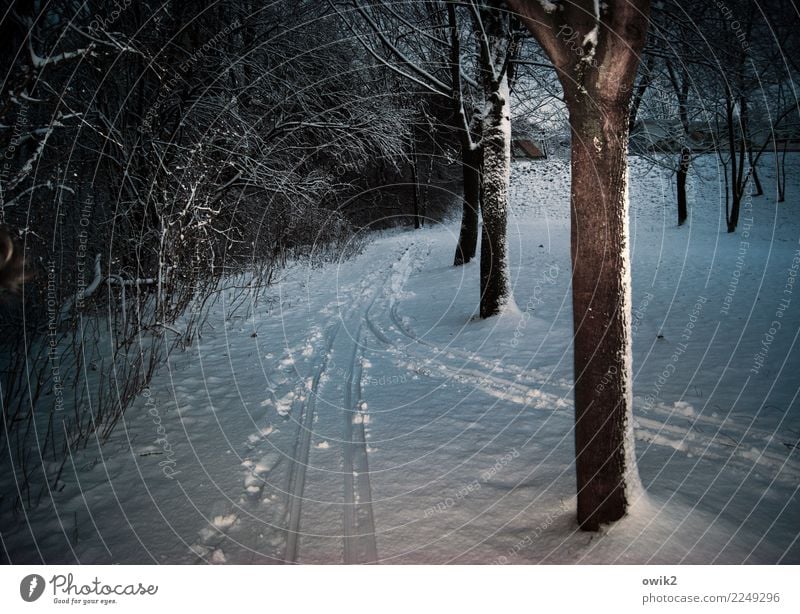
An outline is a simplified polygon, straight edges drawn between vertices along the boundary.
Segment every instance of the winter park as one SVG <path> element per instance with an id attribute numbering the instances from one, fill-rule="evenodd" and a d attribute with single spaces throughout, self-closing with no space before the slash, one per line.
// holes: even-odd
<path id="1" fill-rule="evenodd" d="M 0 2 L 0 403 L 0 561 L 8 565 L 267 564 L 685 565 L 800 564 L 800 283 L 800 105 L 800 13 L 792 0 L 385 0 L 29 2 Z"/>

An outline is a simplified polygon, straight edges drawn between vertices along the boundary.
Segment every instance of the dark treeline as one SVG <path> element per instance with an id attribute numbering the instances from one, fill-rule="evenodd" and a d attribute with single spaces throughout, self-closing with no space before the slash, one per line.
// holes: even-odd
<path id="1" fill-rule="evenodd" d="M 54 486 L 68 445 L 80 445 L 96 432 L 105 437 L 170 348 L 192 344 L 209 303 L 225 277 L 244 272 L 253 291 L 268 284 L 287 259 L 308 258 L 315 262 L 357 249 L 360 228 L 417 224 L 442 217 L 453 201 L 448 160 L 458 138 L 449 130 L 451 109 L 385 68 L 367 52 L 332 9 L 314 1 L 288 3 L 222 0 L 193 2 L 135 0 L 115 2 L 3 2 L 0 6 L 0 60 L 4 79 L 0 99 L 0 222 L 20 254 L 24 249 L 28 279 L 17 297 L 5 301 L 1 313 L 3 444 L 13 451 L 20 485 L 45 472 Z M 32 504 L 39 494 L 25 489 L 2 497 Z"/>

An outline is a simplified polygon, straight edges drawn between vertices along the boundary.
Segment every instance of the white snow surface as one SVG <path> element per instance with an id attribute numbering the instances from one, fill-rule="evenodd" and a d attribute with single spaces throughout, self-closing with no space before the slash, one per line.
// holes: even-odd
<path id="1" fill-rule="evenodd" d="M 591 30 L 586 34 L 582 42 L 583 47 L 588 49 L 581 60 L 591 65 L 594 61 L 598 44 L 599 31 L 601 20 L 601 13 L 600 0 L 594 0 L 594 6 L 595 24 Z"/>
<path id="2" fill-rule="evenodd" d="M 800 479 L 798 395 L 800 297 L 791 295 L 798 266 L 800 175 L 792 153 L 787 203 L 775 204 L 770 158 L 760 169 L 768 194 L 746 203 L 738 233 L 725 233 L 721 179 L 713 157 L 698 159 L 690 180 L 690 221 L 677 228 L 672 178 L 634 157 L 630 175 L 635 446 L 643 488 L 627 517 L 595 534 L 579 531 L 575 522 L 568 163 L 555 160 L 516 163 L 512 169 L 509 237 L 511 283 L 520 311 L 477 321 L 479 264 L 451 267 L 459 223 L 376 235 L 359 257 L 313 270 L 295 264 L 269 295 L 253 305 L 220 300 L 201 339 L 185 352 L 174 354 L 152 381 L 150 407 L 143 398 L 130 408 L 107 444 L 74 451 L 54 492 L 26 515 L 2 517 L 2 546 L 13 563 L 344 563 L 799 563 L 797 487 Z M 153 401 L 174 455 L 168 460 L 153 419 Z M 10 476 L 2 476 L 4 492 L 14 492 Z"/>
<path id="3" fill-rule="evenodd" d="M 551 13 L 556 10 L 558 5 L 554 2 L 550 0 L 539 0 L 540 4 L 546 13 Z"/>

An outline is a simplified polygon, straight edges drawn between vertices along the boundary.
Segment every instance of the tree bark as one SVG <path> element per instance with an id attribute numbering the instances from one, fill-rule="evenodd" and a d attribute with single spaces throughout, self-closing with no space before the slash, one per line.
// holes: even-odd
<path id="1" fill-rule="evenodd" d="M 777 188 L 778 195 L 777 202 L 780 203 L 785 202 L 786 184 L 786 176 L 785 167 L 786 155 L 788 147 L 788 136 L 784 141 L 783 148 L 780 161 L 777 161 L 777 152 L 776 150 Z"/>
<path id="2" fill-rule="evenodd" d="M 507 218 L 507 206 L 510 172 L 511 149 L 510 144 L 510 117 L 509 94 L 507 77 L 503 77 L 496 90 L 489 94 L 482 129 L 482 141 L 483 159 L 482 170 L 481 211 L 483 222 L 481 238 L 480 285 L 480 318 L 486 318 L 498 314 L 510 299 L 506 234 Z"/>
<path id="3" fill-rule="evenodd" d="M 592 109 L 595 103 L 572 102 L 570 113 L 572 127 L 572 221 L 571 244 L 572 264 L 576 426 L 575 434 L 578 499 L 578 521 L 583 529 L 597 530 L 600 524 L 622 518 L 629 504 L 626 483 L 634 466 L 631 423 L 632 377 L 630 354 L 630 278 L 627 183 L 627 109 L 623 104 Z"/>
<path id="4" fill-rule="evenodd" d="M 480 167 L 482 163 L 482 152 L 481 148 L 471 149 L 467 146 L 462 148 L 463 198 L 463 210 L 459 238 L 455 254 L 454 265 L 458 266 L 470 262 L 476 255 L 478 236 L 481 184 L 481 176 Z"/>
<path id="5" fill-rule="evenodd" d="M 572 133 L 571 237 L 575 388 L 575 432 L 578 503 L 577 518 L 582 530 L 597 530 L 601 524 L 617 520 L 625 514 L 635 492 L 641 487 L 635 462 L 632 425 L 631 296 L 627 185 L 627 151 L 630 101 L 640 55 L 646 37 L 649 0 L 607 0 L 603 3 L 576 0 L 555 5 L 531 0 L 508 0 L 555 66 L 565 94 Z M 581 41 L 580 54 L 576 53 L 573 41 Z"/>
<path id="6" fill-rule="evenodd" d="M 677 182 L 677 194 L 678 224 L 679 226 L 684 224 L 688 216 L 688 211 L 686 189 L 686 183 L 691 157 L 691 150 L 684 146 L 681 152 L 678 166 L 676 184 Z"/>

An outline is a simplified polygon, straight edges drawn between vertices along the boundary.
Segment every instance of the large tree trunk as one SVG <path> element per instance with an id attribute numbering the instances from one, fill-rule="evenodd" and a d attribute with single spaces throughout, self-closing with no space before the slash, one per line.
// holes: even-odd
<path id="1" fill-rule="evenodd" d="M 462 148 L 463 198 L 463 210 L 459 238 L 454 260 L 456 266 L 468 263 L 475 257 L 477 247 L 481 188 L 481 178 L 482 150 L 479 148 L 471 149 L 468 145 Z"/>
<path id="2" fill-rule="evenodd" d="M 570 119 L 572 127 L 572 162 L 571 235 L 576 426 L 575 433 L 578 498 L 578 520 L 582 528 L 596 531 L 600 524 L 621 518 L 628 508 L 630 487 L 639 484 L 635 466 L 631 419 L 632 405 L 630 341 L 631 337 L 630 318 L 631 300 L 628 222 L 627 168 L 627 106 L 618 104 L 597 107 L 596 97 L 584 96 L 570 104 Z"/>
<path id="3" fill-rule="evenodd" d="M 483 222 L 481 240 L 480 280 L 481 287 L 480 318 L 486 318 L 498 314 L 510 299 L 507 244 L 506 238 L 507 206 L 510 172 L 511 148 L 510 138 L 511 130 L 508 80 L 503 76 L 496 91 L 489 93 L 482 129 L 482 145 L 483 155 L 481 191 L 481 210 Z"/>
<path id="4" fill-rule="evenodd" d="M 690 164 L 691 154 L 691 150 L 687 147 L 683 147 L 681 152 L 678 166 L 676 183 L 677 191 L 678 223 L 679 226 L 685 223 L 688 216 L 688 211 L 686 189 L 686 184 L 687 176 Z"/>
<path id="5" fill-rule="evenodd" d="M 575 388 L 575 435 L 579 525 L 586 530 L 597 530 L 601 524 L 617 520 L 625 514 L 636 490 L 641 488 L 636 467 L 632 428 L 631 294 L 627 188 L 627 146 L 631 93 L 646 34 L 649 0 L 607 0 L 602 3 L 577 0 L 567 3 L 544 3 L 533 0 L 507 0 L 552 60 L 565 93 L 572 133 L 571 236 Z M 573 41 L 580 41 L 582 53 L 576 54 Z"/>

